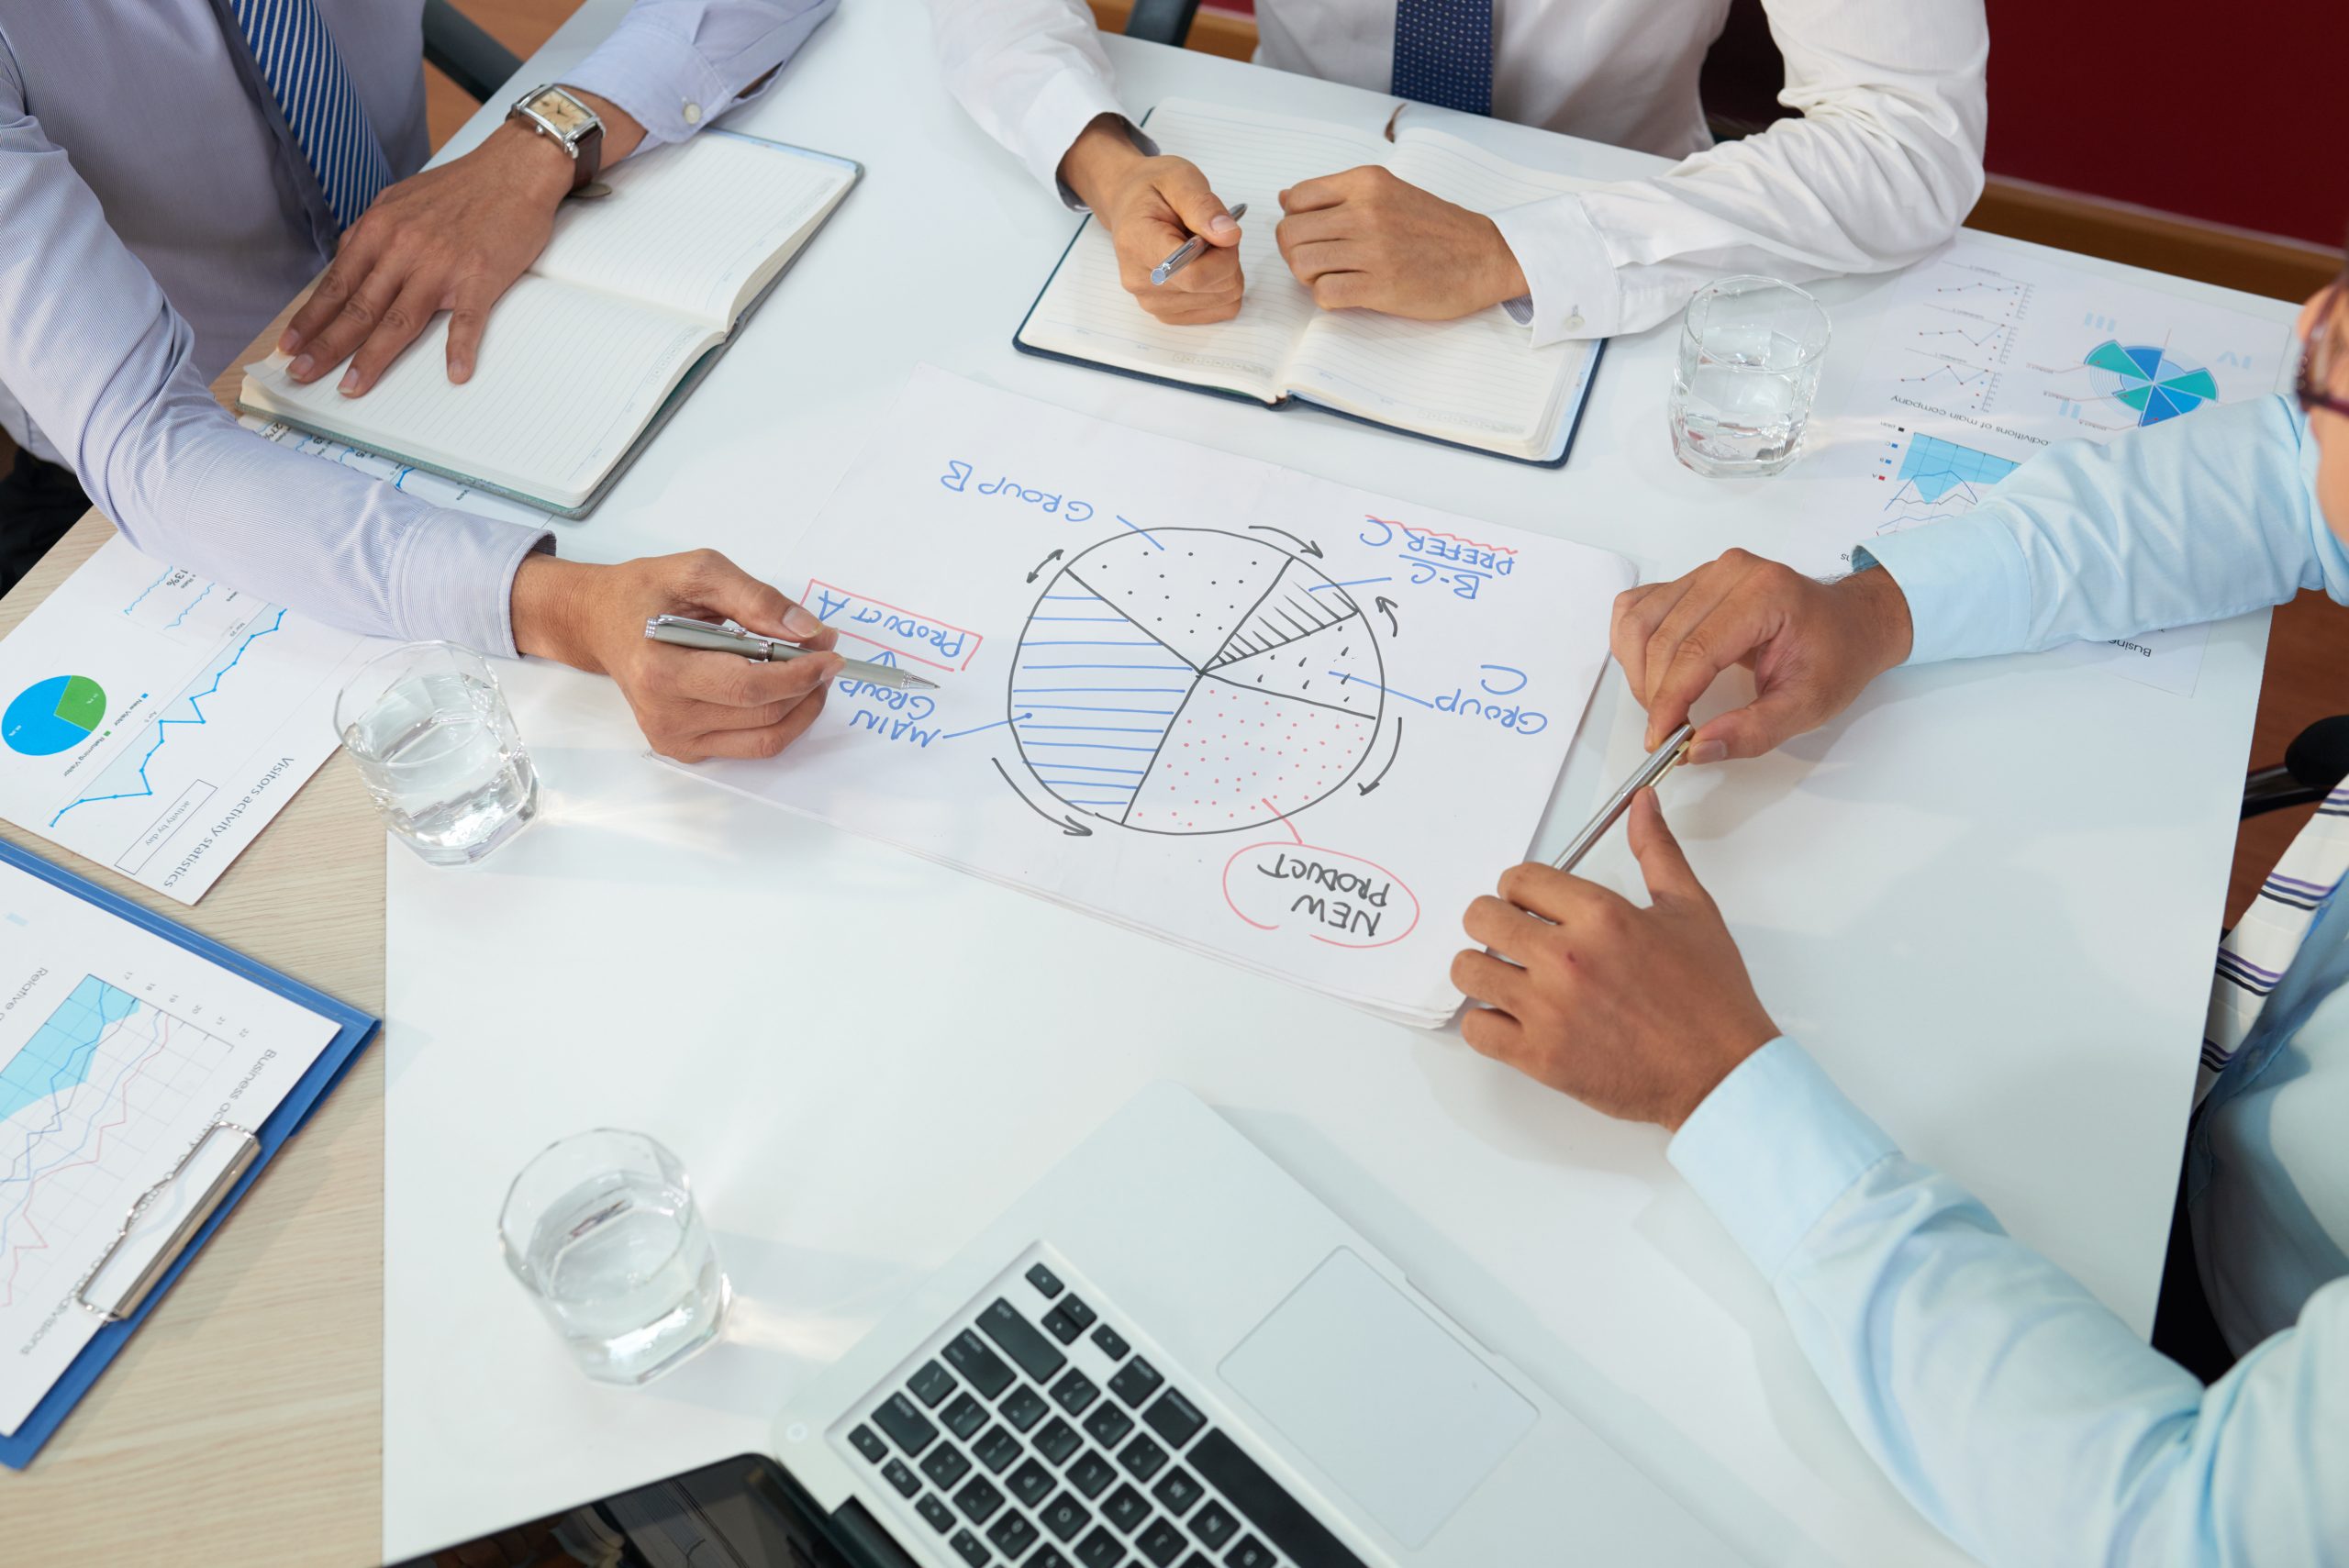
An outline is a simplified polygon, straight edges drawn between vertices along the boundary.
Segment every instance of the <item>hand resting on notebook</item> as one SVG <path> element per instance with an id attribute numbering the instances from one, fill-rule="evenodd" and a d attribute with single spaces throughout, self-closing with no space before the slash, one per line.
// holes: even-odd
<path id="1" fill-rule="evenodd" d="M 388 186 L 342 238 L 336 258 L 279 339 L 278 350 L 295 356 L 287 373 L 297 383 L 313 382 L 351 359 L 338 390 L 362 396 L 442 309 L 451 313 L 444 356 L 450 383 L 470 380 L 489 312 L 546 246 L 573 179 L 573 163 L 562 149 L 533 128 L 509 119 L 465 155 Z M 609 167 L 635 150 L 645 135 L 641 125 L 607 99 L 570 89 L 598 114 L 606 128 L 603 157 Z"/>
<path id="2" fill-rule="evenodd" d="M 1280 194 L 1284 216 L 1275 230 L 1280 250 L 1294 274 L 1324 309 L 1369 308 L 1413 319 L 1449 320 L 1524 295 L 1529 290 L 1522 270 L 1493 220 L 1408 183 L 1384 167 L 1367 165 L 1301 182 Z"/>
<path id="3" fill-rule="evenodd" d="M 626 696 L 647 740 L 661 753 L 689 762 L 716 757 L 773 758 L 806 731 L 821 713 L 826 692 L 844 663 L 838 655 L 765 663 L 726 653 L 686 650 L 651 641 L 643 635 L 644 623 L 655 614 L 674 613 L 716 620 L 731 619 L 751 630 L 817 649 L 832 649 L 838 635 L 775 589 L 751 577 L 718 551 L 704 550 L 604 566 L 565 562 L 547 553 L 528 556 L 517 573 L 511 593 L 512 625 L 517 651 L 611 676 Z"/>

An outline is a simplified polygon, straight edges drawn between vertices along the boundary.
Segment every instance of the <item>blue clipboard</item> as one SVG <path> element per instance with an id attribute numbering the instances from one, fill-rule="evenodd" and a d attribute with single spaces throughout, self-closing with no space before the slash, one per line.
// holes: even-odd
<path id="1" fill-rule="evenodd" d="M 338 1033 L 278 1106 L 255 1129 L 260 1153 L 181 1250 L 135 1309 L 98 1331 L 13 1434 L 0 1440 L 0 1463 L 17 1471 L 26 1467 L 121 1349 L 284 1144 L 377 1033 L 379 1020 L 0 840 L 0 864 L 11 865 L 338 1024 Z"/>

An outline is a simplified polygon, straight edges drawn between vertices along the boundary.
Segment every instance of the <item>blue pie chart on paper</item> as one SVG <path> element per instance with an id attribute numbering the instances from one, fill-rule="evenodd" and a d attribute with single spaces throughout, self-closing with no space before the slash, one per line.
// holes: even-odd
<path id="1" fill-rule="evenodd" d="M 106 695 L 98 684 L 83 675 L 53 676 L 30 685 L 18 694 L 0 715 L 0 741 L 18 755 L 49 756 L 72 749 L 88 740 L 105 718 Z"/>

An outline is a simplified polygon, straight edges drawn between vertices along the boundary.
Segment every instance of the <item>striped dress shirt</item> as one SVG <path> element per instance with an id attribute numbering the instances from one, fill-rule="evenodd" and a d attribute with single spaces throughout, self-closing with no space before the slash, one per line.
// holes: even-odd
<path id="1" fill-rule="evenodd" d="M 341 626 L 380 635 L 445 638 L 492 652 L 513 652 L 507 598 L 516 566 L 546 535 L 427 505 L 351 471 L 253 439 L 212 401 L 206 386 L 331 257 L 340 226 L 262 103 L 212 0 L 0 0 L 0 427 L 34 454 L 72 467 L 95 505 L 143 550 Z M 796 51 L 838 0 L 638 0 L 609 39 L 566 80 L 618 104 L 647 127 L 647 147 L 689 136 Z M 422 0 L 316 0 L 395 178 L 415 172 L 427 155 L 420 49 Z"/>

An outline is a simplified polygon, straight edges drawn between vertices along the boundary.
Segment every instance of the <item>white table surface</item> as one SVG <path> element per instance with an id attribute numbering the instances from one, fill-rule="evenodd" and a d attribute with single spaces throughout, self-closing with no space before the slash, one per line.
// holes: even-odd
<path id="1" fill-rule="evenodd" d="M 550 793 L 547 820 L 477 871 L 440 873 L 389 848 L 384 1550 L 395 1556 L 764 1442 L 766 1413 L 1142 1084 L 1165 1076 L 1190 1085 L 1403 1264 L 1422 1287 L 1765 1562 L 1958 1562 L 1873 1468 L 1801 1359 L 1769 1291 L 1664 1162 L 1660 1132 L 1610 1122 L 1475 1056 L 1453 1035 L 1408 1029 L 702 785 L 649 761 L 614 689 L 561 668 L 524 665 L 507 684 Z M 1772 1011 L 1914 1155 L 1947 1167 L 2140 1332 L 2151 1322 L 2267 628 L 2264 613 L 2217 627 L 2190 699 L 2056 657 L 1979 662 L 1888 676 L 1842 721 L 1766 760 L 1676 777 L 1669 805 L 1693 861 L 1726 910 Z M 741 124 L 864 161 L 867 176 L 710 378 L 597 513 L 562 532 L 564 554 L 607 561 L 707 543 L 787 584 L 792 540 L 920 360 L 1041 399 L 1505 524 L 1606 545 L 1670 575 L 1735 544 L 1767 551 L 1791 502 L 1768 484 L 1709 484 L 1675 465 L 1664 428 L 1670 329 L 1613 343 L 1569 465 L 1551 472 L 1447 450 L 1301 410 L 1277 414 L 1017 355 L 1009 338 L 1072 222 L 942 92 L 918 0 L 852 0 Z M 588 1385 L 498 1260 L 493 1220 L 511 1174 L 553 1137 L 606 1122 L 655 1132 L 689 1163 L 739 1294 L 727 1340 L 680 1373 L 640 1392 Z M 1388 101 L 1315 81 L 1112 39 L 1130 105 L 1180 94 L 1378 125 Z M 1637 715 L 1609 674 L 1542 835 L 1554 848 L 1637 747 Z M 1511 157 L 1588 176 L 1636 175 L 1658 161 L 1502 123 L 1471 130 Z M 517 80 L 554 80 L 611 25 L 620 0 L 592 0 Z M 1860 339 L 1880 282 L 1822 285 L 1846 342 Z M 2084 261 L 2180 293 L 2216 292 Z M 1625 874 L 1620 839 L 1598 874 Z"/>

